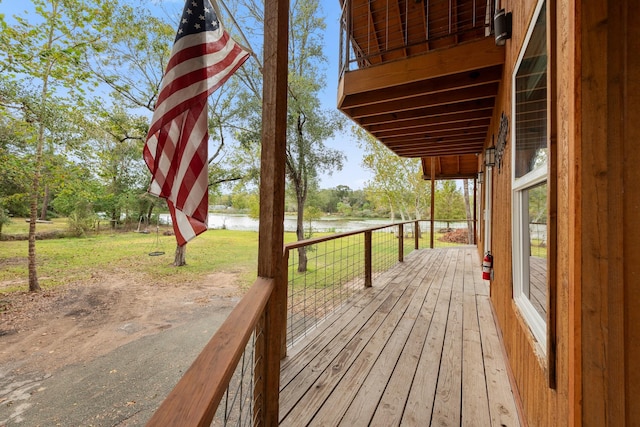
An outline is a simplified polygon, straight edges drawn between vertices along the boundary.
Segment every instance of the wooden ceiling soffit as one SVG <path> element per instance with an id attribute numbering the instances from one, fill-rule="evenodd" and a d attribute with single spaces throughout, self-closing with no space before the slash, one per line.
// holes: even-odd
<path id="1" fill-rule="evenodd" d="M 347 114 L 354 119 L 371 116 L 380 115 L 393 111 L 395 113 L 444 105 L 454 104 L 466 101 L 485 99 L 492 99 L 496 96 L 499 84 L 497 82 L 472 88 L 454 89 L 448 91 L 422 95 L 407 99 L 390 101 L 382 101 L 376 104 L 359 107 L 351 109 Z"/>
<path id="2" fill-rule="evenodd" d="M 344 98 L 350 95 L 408 84 L 414 82 L 419 82 L 444 76 L 448 76 L 504 64 L 505 51 L 503 47 L 495 45 L 494 37 L 487 37 L 475 41 L 469 42 L 452 47 L 433 51 L 404 59 L 357 70 L 346 72 L 340 82 L 339 87 L 338 105 L 341 109 Z"/>
<path id="3" fill-rule="evenodd" d="M 449 148 L 426 150 L 422 147 L 414 149 L 407 148 L 399 150 L 394 150 L 394 153 L 401 157 L 414 158 L 438 156 L 456 155 L 471 154 L 475 155 L 478 150 L 475 146 L 468 148 Z"/>
<path id="4" fill-rule="evenodd" d="M 481 150 L 480 145 L 484 140 L 485 134 L 477 134 L 469 138 L 463 137 L 449 139 L 433 144 L 425 145 L 423 142 L 422 145 L 415 141 L 400 142 L 388 143 L 383 141 L 384 145 L 385 145 L 398 154 L 403 150 L 409 149 L 414 150 L 423 150 L 425 153 L 430 151 L 439 150 L 454 150 L 460 148 L 465 148 L 470 153 L 477 148 Z"/>
<path id="5" fill-rule="evenodd" d="M 387 101 L 409 99 L 414 97 L 418 94 L 431 94 L 450 91 L 448 90 L 471 88 L 501 81 L 502 73 L 502 66 L 498 65 L 483 69 L 470 71 L 449 76 L 443 76 L 424 81 L 419 81 L 403 84 L 396 86 L 354 94 L 345 99 L 340 107 L 343 111 L 348 112 L 351 108 L 380 103 L 381 98 Z"/>
<path id="6" fill-rule="evenodd" d="M 436 117 L 446 121 L 446 118 L 441 116 L 452 114 L 458 114 L 466 112 L 484 110 L 493 110 L 495 102 L 495 98 L 485 98 L 471 101 L 466 101 L 445 105 L 441 105 L 407 111 L 391 112 L 374 116 L 361 118 L 357 121 L 361 126 L 366 127 L 373 125 L 420 118 Z M 492 111 L 484 113 L 490 116 Z"/>
<path id="7" fill-rule="evenodd" d="M 490 117 L 484 117 L 482 118 L 456 122 L 440 123 L 433 125 L 426 125 L 383 130 L 375 132 L 370 129 L 368 130 L 375 138 L 383 139 L 386 137 L 401 137 L 419 135 L 430 135 L 437 132 L 449 131 L 455 129 L 463 129 L 470 132 L 481 131 L 487 132 L 486 131 L 490 121 Z"/>
<path id="8" fill-rule="evenodd" d="M 492 112 L 492 107 L 487 109 L 470 111 L 459 113 L 417 118 L 378 124 L 370 125 L 366 128 L 371 134 L 376 135 L 381 132 L 396 132 L 409 131 L 413 129 L 418 128 L 437 126 L 444 126 L 449 129 L 453 125 L 471 123 L 475 123 L 480 120 L 486 121 L 488 127 Z"/>
<path id="9" fill-rule="evenodd" d="M 440 142 L 436 144 L 426 145 L 424 143 L 414 142 L 410 142 L 390 144 L 384 144 L 395 152 L 400 152 L 406 150 L 410 150 L 415 151 L 422 150 L 425 152 L 464 149 L 468 150 L 476 147 L 484 142 L 484 136 L 475 138 L 460 139 Z"/>
<path id="10" fill-rule="evenodd" d="M 465 154 L 463 155 L 455 155 L 439 156 L 435 157 L 435 179 L 460 179 L 462 178 L 473 179 L 477 178 L 478 166 L 478 157 L 474 154 Z M 429 181 L 431 174 L 431 157 L 422 157 L 421 159 L 423 178 Z"/>
<path id="11" fill-rule="evenodd" d="M 450 129 L 425 133 L 421 133 L 413 135 L 408 135 L 400 136 L 396 135 L 379 138 L 383 142 L 388 143 L 408 141 L 412 141 L 421 142 L 425 144 L 438 143 L 444 141 L 444 140 L 472 138 L 480 137 L 485 138 L 487 131 L 487 127 L 470 129 L 465 127 L 451 127 Z"/>

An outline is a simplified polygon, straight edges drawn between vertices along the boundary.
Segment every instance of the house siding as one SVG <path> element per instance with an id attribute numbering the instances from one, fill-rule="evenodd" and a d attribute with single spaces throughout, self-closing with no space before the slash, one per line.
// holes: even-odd
<path id="1" fill-rule="evenodd" d="M 546 354 L 535 340 L 512 298 L 511 160 L 512 138 L 508 137 L 502 167 L 493 169 L 492 220 L 492 253 L 494 257 L 494 277 L 491 283 L 491 296 L 526 422 L 531 426 L 572 425 L 633 425 L 640 417 L 640 320 L 638 280 L 640 261 L 640 230 L 636 220 L 640 205 L 640 153 L 638 149 L 640 114 L 640 61 L 638 57 L 640 34 L 640 16 L 628 1 L 616 2 L 548 0 L 549 72 L 552 80 L 549 137 L 556 196 L 556 243 L 555 268 L 551 269 L 555 308 L 555 359 L 550 376 Z M 536 6 L 536 1 L 506 1 L 502 6 L 513 13 L 513 37 L 506 45 L 506 60 L 501 87 L 485 147 L 492 145 L 502 112 L 506 113 L 512 126 L 511 80 L 515 64 Z"/>

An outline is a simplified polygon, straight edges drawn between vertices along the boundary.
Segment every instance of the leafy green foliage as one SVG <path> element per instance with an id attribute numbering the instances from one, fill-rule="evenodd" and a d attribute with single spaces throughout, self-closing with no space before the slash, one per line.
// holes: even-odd
<path id="1" fill-rule="evenodd" d="M 3 227 L 4 226 L 11 223 L 11 217 L 10 217 L 8 209 L 6 209 L 0 202 L 0 236 L 2 235 L 2 231 Z"/>
<path id="2" fill-rule="evenodd" d="M 440 219 L 464 219 L 466 218 L 464 201 L 463 196 L 456 184 L 455 181 L 445 180 L 437 183 L 437 188 L 435 196 L 435 218 Z"/>
<path id="3" fill-rule="evenodd" d="M 362 130 L 356 130 L 355 133 L 359 140 L 359 145 L 364 151 L 363 166 L 372 171 L 374 175 L 373 179 L 368 183 L 365 189 L 368 198 L 378 206 L 387 206 L 392 219 L 398 216 L 404 220 L 426 218 L 430 200 L 430 188 L 427 181 L 422 179 L 419 159 L 412 159 L 399 157 Z"/>
<path id="4" fill-rule="evenodd" d="M 307 198 L 314 187 L 321 172 L 329 172 L 341 168 L 344 157 L 341 152 L 328 148 L 324 143 L 343 127 L 343 119 L 335 112 L 325 110 L 320 107 L 319 94 L 324 85 L 324 65 L 327 61 L 322 52 L 324 23 L 318 0 L 303 1 L 293 0 L 290 5 L 289 88 L 287 127 L 286 173 L 289 185 L 295 195 L 295 210 L 298 215 L 298 239 L 304 239 L 304 216 Z M 259 68 L 251 62 L 239 70 L 237 84 L 241 87 L 238 94 L 242 107 L 238 109 L 238 116 L 242 119 L 237 128 L 236 138 L 240 143 L 239 153 L 242 159 L 259 159 L 259 154 L 262 83 Z M 261 3 L 251 0 L 241 2 L 248 13 L 244 27 L 253 29 L 251 33 L 258 41 L 263 37 L 255 30 L 263 27 L 263 12 Z"/>

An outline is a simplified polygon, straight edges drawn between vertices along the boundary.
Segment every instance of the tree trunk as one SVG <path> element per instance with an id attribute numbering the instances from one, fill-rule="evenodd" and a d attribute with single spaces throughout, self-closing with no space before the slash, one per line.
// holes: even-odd
<path id="1" fill-rule="evenodd" d="M 298 241 L 304 240 L 304 224 L 303 220 L 304 212 L 304 200 L 298 196 L 297 201 L 297 224 L 296 233 Z M 305 247 L 299 247 L 298 250 L 298 272 L 307 272 L 307 256 Z"/>
<path id="2" fill-rule="evenodd" d="M 186 265 L 186 244 L 182 246 L 176 246 L 174 261 L 173 265 L 177 267 L 183 266 Z"/>
<path id="3" fill-rule="evenodd" d="M 465 209 L 467 222 L 467 227 L 468 243 L 473 245 L 472 224 L 473 219 L 471 213 L 469 193 L 469 188 L 468 179 L 463 179 L 463 193 L 465 205 Z"/>
<path id="4" fill-rule="evenodd" d="M 49 189 L 48 184 L 45 184 L 44 190 L 44 194 L 41 212 L 40 215 L 40 220 L 45 221 L 47 216 L 47 209 L 49 201 Z"/>
<path id="5" fill-rule="evenodd" d="M 152 214 L 155 204 L 153 203 L 151 203 L 148 210 L 146 218 L 146 223 L 147 229 L 150 225 L 150 223 Z M 158 226 L 159 224 L 159 219 L 158 217 L 157 224 Z"/>
<path id="6" fill-rule="evenodd" d="M 38 280 L 36 262 L 36 224 L 38 212 L 38 197 L 43 159 L 44 133 L 44 124 L 39 124 L 39 130 L 35 161 L 35 169 L 32 184 L 30 206 L 30 216 L 28 242 L 28 260 L 29 292 L 36 292 L 41 290 Z M 46 88 L 46 80 L 45 85 Z"/>

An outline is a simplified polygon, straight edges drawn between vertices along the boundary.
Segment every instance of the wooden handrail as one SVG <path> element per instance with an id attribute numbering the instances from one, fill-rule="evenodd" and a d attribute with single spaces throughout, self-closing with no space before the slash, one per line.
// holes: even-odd
<path id="1" fill-rule="evenodd" d="M 331 240 L 342 238 L 367 232 L 375 231 L 395 226 L 415 223 L 419 223 L 421 221 L 426 222 L 431 220 L 428 219 L 421 219 L 417 220 L 413 220 L 391 223 L 384 225 L 372 227 L 351 231 L 332 234 L 328 236 L 324 236 L 302 240 L 285 244 L 285 251 L 324 242 Z M 461 219 L 434 219 L 434 222 L 469 222 L 473 220 Z"/>
<path id="2" fill-rule="evenodd" d="M 368 232 L 376 231 L 394 226 L 398 226 L 402 224 L 411 224 L 422 220 L 412 220 L 408 221 L 391 223 L 384 225 L 356 230 L 347 232 L 338 233 L 327 236 L 323 236 L 289 243 L 285 244 L 285 251 L 328 241 Z"/>
<path id="3" fill-rule="evenodd" d="M 262 317 L 266 304 L 274 289 L 275 283 L 274 279 L 259 277 L 228 317 L 148 422 L 146 426 L 209 426 L 213 418 L 241 357 L 258 321 Z"/>

